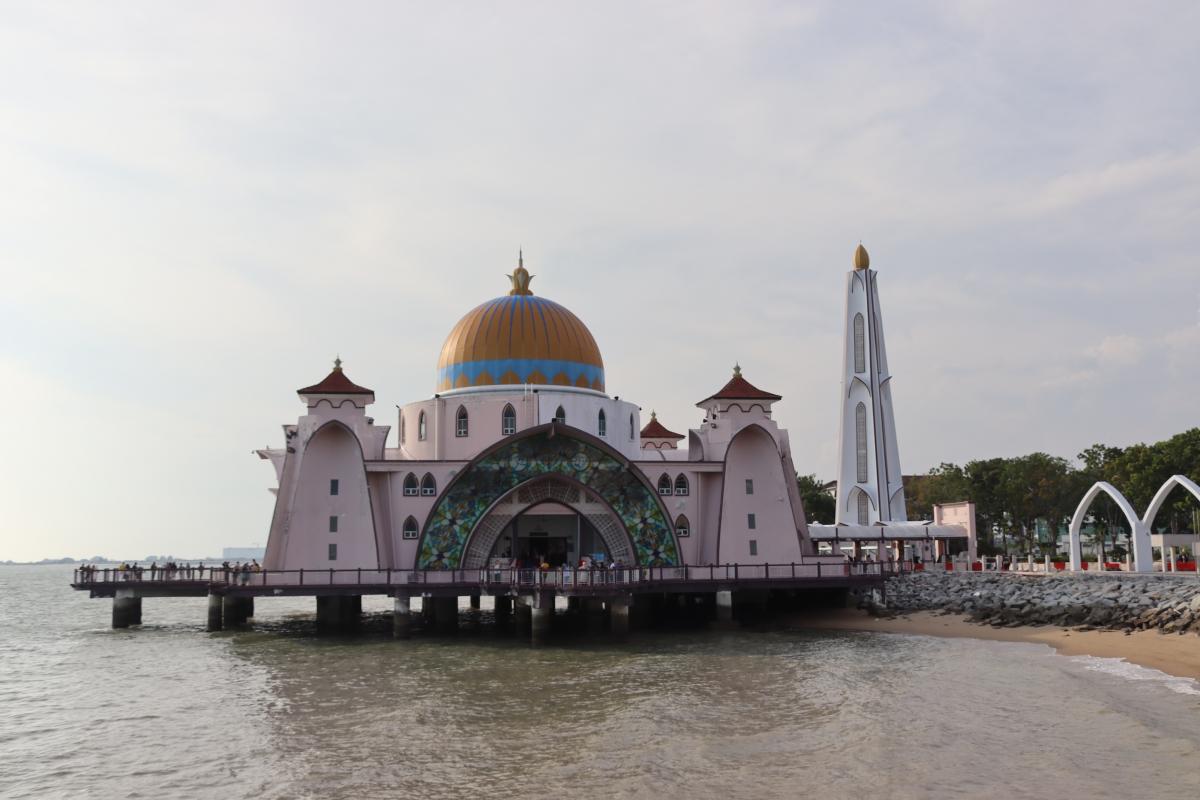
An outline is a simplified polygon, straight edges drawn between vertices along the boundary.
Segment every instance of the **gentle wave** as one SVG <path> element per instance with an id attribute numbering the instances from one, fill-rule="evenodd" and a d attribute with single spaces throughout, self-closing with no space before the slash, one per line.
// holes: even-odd
<path id="1" fill-rule="evenodd" d="M 1082 655 L 1084 656 L 1070 656 L 1069 660 L 1082 666 L 1088 670 L 1115 676 L 1131 681 L 1156 683 L 1169 690 L 1180 694 L 1200 696 L 1200 683 L 1194 679 L 1170 675 L 1162 671 L 1130 662 L 1120 658 L 1110 658 Z"/>

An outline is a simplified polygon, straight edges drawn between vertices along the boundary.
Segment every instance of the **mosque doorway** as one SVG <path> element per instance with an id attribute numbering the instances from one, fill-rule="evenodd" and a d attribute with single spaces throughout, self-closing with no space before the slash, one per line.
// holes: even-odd
<path id="1" fill-rule="evenodd" d="M 558 476 L 545 476 L 516 488 L 494 505 L 473 531 L 466 548 L 465 567 L 509 566 L 515 558 L 525 567 L 547 563 L 552 567 L 578 564 L 585 555 L 595 561 L 616 561 L 628 565 L 636 564 L 632 542 L 623 524 L 602 500 L 586 487 Z"/>

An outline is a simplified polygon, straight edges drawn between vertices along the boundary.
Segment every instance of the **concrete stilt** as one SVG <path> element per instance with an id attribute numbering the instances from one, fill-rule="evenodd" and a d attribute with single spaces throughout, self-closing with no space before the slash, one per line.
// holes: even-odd
<path id="1" fill-rule="evenodd" d="M 505 595 L 498 595 L 494 597 L 494 616 L 498 627 L 508 626 L 512 623 L 513 603 L 513 598 Z"/>
<path id="2" fill-rule="evenodd" d="M 112 628 L 117 629 L 141 624 L 141 597 L 131 590 L 118 590 L 113 598 L 112 615 Z"/>
<path id="3" fill-rule="evenodd" d="M 584 613 L 588 632 L 594 633 L 604 630 L 606 619 L 606 610 L 604 601 L 598 598 L 586 598 Z"/>
<path id="4" fill-rule="evenodd" d="M 411 635 L 412 617 L 410 606 L 410 598 L 406 595 L 397 595 L 394 599 L 393 624 L 393 638 L 398 639 L 406 639 Z"/>
<path id="5" fill-rule="evenodd" d="M 429 600 L 433 607 L 434 625 L 438 633 L 447 634 L 456 632 L 458 627 L 458 597 L 436 597 Z"/>
<path id="6" fill-rule="evenodd" d="M 244 625 L 252 614 L 252 598 L 245 598 L 226 595 L 222 599 L 222 626 L 227 629 Z"/>
<path id="7" fill-rule="evenodd" d="M 344 617 L 342 597 L 338 596 L 326 596 L 318 595 L 316 599 L 317 621 L 318 629 L 325 631 L 334 631 L 341 628 Z"/>
<path id="8" fill-rule="evenodd" d="M 715 593 L 716 613 L 716 619 L 719 625 L 728 625 L 733 623 L 733 595 L 732 591 L 719 591 Z"/>
<path id="9" fill-rule="evenodd" d="M 609 608 L 610 628 L 613 635 L 620 638 L 625 638 L 629 634 L 630 601 L 629 597 L 613 598 L 608 604 Z"/>
<path id="10" fill-rule="evenodd" d="M 514 606 L 514 614 L 517 634 L 521 636 L 527 636 L 531 635 L 532 618 L 532 598 L 525 596 L 520 596 L 515 599 Z"/>
<path id="11" fill-rule="evenodd" d="M 554 613 L 554 603 L 555 597 L 553 593 L 541 592 L 534 596 L 534 601 L 531 611 L 531 642 L 536 645 L 544 643 L 549 637 Z"/>
<path id="12" fill-rule="evenodd" d="M 469 606 L 467 616 L 467 623 L 469 628 L 476 630 L 481 626 L 481 598 L 480 594 L 473 594 L 469 596 Z"/>
<path id="13" fill-rule="evenodd" d="M 218 631 L 222 630 L 222 599 L 220 595 L 208 594 L 208 609 L 206 630 L 211 631 Z"/>

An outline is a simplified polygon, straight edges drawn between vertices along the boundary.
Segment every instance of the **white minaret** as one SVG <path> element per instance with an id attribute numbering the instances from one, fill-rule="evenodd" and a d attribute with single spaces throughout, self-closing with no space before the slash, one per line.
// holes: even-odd
<path id="1" fill-rule="evenodd" d="M 860 243 L 854 254 L 854 269 L 847 274 L 844 331 L 844 361 L 842 385 L 836 523 L 869 525 L 881 521 L 906 521 L 906 508 L 898 450 L 882 320 L 876 283 L 877 273 L 869 268 L 869 254 Z"/>

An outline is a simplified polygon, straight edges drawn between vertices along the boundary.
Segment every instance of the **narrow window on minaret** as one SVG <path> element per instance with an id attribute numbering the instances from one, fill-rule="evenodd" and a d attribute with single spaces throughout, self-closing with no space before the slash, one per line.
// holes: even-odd
<path id="1" fill-rule="evenodd" d="M 854 351 L 855 373 L 862 373 L 866 371 L 865 358 L 865 337 L 864 320 L 863 315 L 860 313 L 855 315 L 853 322 L 854 332 Z"/>
<path id="2" fill-rule="evenodd" d="M 335 496 L 339 494 L 339 479 L 330 479 L 330 495 Z"/>
<path id="3" fill-rule="evenodd" d="M 857 495 L 857 513 L 859 525 L 865 525 L 869 524 L 869 500 L 865 492 L 859 491 Z"/>
<path id="4" fill-rule="evenodd" d="M 865 404 L 861 402 L 856 406 L 856 446 L 857 468 L 857 482 L 862 483 L 868 481 L 868 468 L 867 463 L 868 459 L 867 438 L 867 416 Z"/>
<path id="5" fill-rule="evenodd" d="M 329 533 L 336 533 L 338 530 L 338 516 L 329 516 Z"/>

